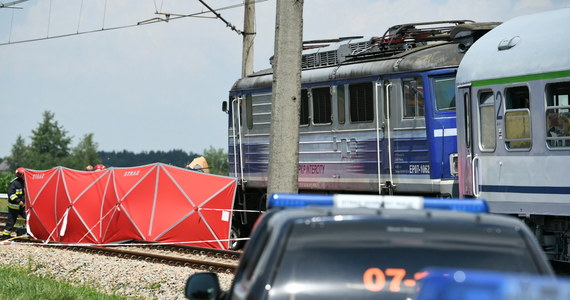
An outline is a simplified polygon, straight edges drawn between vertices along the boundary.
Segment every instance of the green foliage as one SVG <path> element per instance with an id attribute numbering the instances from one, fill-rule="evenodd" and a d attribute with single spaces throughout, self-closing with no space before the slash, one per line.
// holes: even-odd
<path id="1" fill-rule="evenodd" d="M 111 152 L 99 151 L 98 155 L 102 160 L 103 164 L 108 167 L 130 167 L 150 164 L 159 162 L 179 167 L 184 167 L 194 159 L 198 155 L 191 152 L 187 153 L 182 150 L 171 150 L 167 152 L 161 151 L 142 152 L 137 154 L 126 150 L 118 152 L 114 151 Z"/>
<path id="2" fill-rule="evenodd" d="M 65 158 L 70 154 L 69 145 L 71 141 L 71 137 L 67 137 L 67 132 L 59 125 L 58 121 L 54 120 L 54 114 L 46 110 L 43 115 L 43 120 L 35 130 L 31 130 L 33 134 L 31 147 L 36 154 L 45 155 L 47 159 L 60 159 Z"/>
<path id="3" fill-rule="evenodd" d="M 6 159 L 11 167 L 11 171 L 13 171 L 17 168 L 24 165 L 28 161 L 31 154 L 31 150 L 25 144 L 25 142 L 21 135 L 19 135 L 15 143 L 12 147 L 12 155 Z"/>
<path id="4" fill-rule="evenodd" d="M 23 299 L 79 299 L 94 299 L 103 300 L 112 299 L 117 300 L 130 298 L 113 295 L 108 295 L 98 292 L 92 288 L 84 287 L 78 287 L 48 278 L 35 276 L 28 270 L 2 266 L 0 269 L 0 295 L 10 296 L 5 299 L 12 299 L 16 300 Z"/>
<path id="5" fill-rule="evenodd" d="M 228 155 L 224 152 L 223 148 L 217 149 L 210 145 L 210 149 L 204 150 L 204 156 L 208 164 L 209 170 L 210 168 L 210 173 L 214 174 L 223 175 L 228 175 Z"/>
<path id="6" fill-rule="evenodd" d="M 68 160 L 68 164 L 71 168 L 78 169 L 84 169 L 88 165 L 94 166 L 97 164 L 102 163 L 100 159 L 97 152 L 98 145 L 93 139 L 93 133 L 88 133 L 90 134 L 86 134 L 76 147 L 72 149 L 72 154 Z"/>
<path id="7" fill-rule="evenodd" d="M 86 165 L 99 163 L 100 161 L 97 155 L 97 144 L 93 140 L 93 134 L 86 134 L 76 147 L 71 150 L 71 145 L 72 138 L 67 136 L 67 132 L 55 119 L 55 115 L 48 111 L 43 112 L 43 120 L 36 129 L 32 130 L 31 145 L 26 145 L 24 138 L 20 135 L 12 147 L 11 156 L 7 158 L 11 171 L 21 166 L 30 169 L 43 170 L 50 169 L 57 166 L 62 166 L 75 169 L 83 169 Z"/>
<path id="8" fill-rule="evenodd" d="M 7 193 L 8 186 L 11 181 L 14 177 L 15 176 L 11 173 L 0 173 L 0 193 Z"/>
<path id="9" fill-rule="evenodd" d="M 118 152 L 97 151 L 98 145 L 95 141 L 93 133 L 85 134 L 76 147 L 71 147 L 72 138 L 67 136 L 67 132 L 55 119 L 55 115 L 46 110 L 43 114 L 43 121 L 39 123 L 37 128 L 32 131 L 31 142 L 29 146 L 22 136 L 18 136 L 12 147 L 11 155 L 7 158 L 10 168 L 8 179 L 0 175 L 0 192 L 7 189 L 7 185 L 13 177 L 13 171 L 19 167 L 38 170 L 45 170 L 60 166 L 82 170 L 88 165 L 95 165 L 101 163 L 108 167 L 129 167 L 145 165 L 159 162 L 179 167 L 186 167 L 198 154 L 177 149 L 168 151 L 155 151 L 136 153 L 125 150 Z M 208 163 L 211 174 L 228 175 L 228 168 L 227 155 L 222 148 L 216 149 L 211 146 L 208 150 L 204 150 L 204 156 Z"/>

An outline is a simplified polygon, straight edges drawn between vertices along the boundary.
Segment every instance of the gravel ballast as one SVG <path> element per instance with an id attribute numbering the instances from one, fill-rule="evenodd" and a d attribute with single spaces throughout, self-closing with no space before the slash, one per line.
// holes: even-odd
<path id="1" fill-rule="evenodd" d="M 82 285 L 92 287 L 104 293 L 135 297 L 143 299 L 184 299 L 184 286 L 189 275 L 199 271 L 186 267 L 182 267 L 107 256 L 66 250 L 55 247 L 25 245 L 21 244 L 0 244 L 1 265 L 21 266 L 39 276 L 47 277 L 77 285 Z M 219 274 L 218 275 L 222 289 L 229 289 L 234 274 Z"/>

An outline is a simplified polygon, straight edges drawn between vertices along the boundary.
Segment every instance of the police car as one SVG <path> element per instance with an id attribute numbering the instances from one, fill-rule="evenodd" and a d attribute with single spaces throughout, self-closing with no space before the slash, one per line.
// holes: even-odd
<path id="1" fill-rule="evenodd" d="M 474 199 L 426 199 L 415 197 L 394 197 L 351 195 L 315 195 L 275 194 L 270 197 L 270 210 L 259 220 L 243 253 L 230 290 L 225 292 L 220 289 L 216 275 L 212 273 L 197 273 L 188 278 L 185 294 L 188 299 L 409 299 L 417 292 L 421 279 L 428 275 L 426 268 L 470 269 L 550 276 L 554 276 L 554 272 L 538 244 L 526 225 L 516 218 L 489 214 L 485 201 Z"/>

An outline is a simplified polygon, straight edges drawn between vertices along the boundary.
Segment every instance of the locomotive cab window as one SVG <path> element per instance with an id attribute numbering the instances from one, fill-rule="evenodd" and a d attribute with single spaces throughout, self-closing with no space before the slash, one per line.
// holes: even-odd
<path id="1" fill-rule="evenodd" d="M 411 119 L 425 116 L 424 103 L 424 93 L 422 81 L 421 77 L 412 78 L 404 79 L 402 83 L 403 85 L 403 115 L 404 119 Z"/>
<path id="2" fill-rule="evenodd" d="M 351 122 L 357 123 L 358 122 L 372 122 L 374 119 L 373 92 L 373 86 L 371 82 L 362 83 L 352 84 L 349 85 L 349 98 L 350 118 Z"/>
<path id="3" fill-rule="evenodd" d="M 559 83 L 546 84 L 546 99 L 547 103 L 546 114 L 546 122 L 547 144 L 551 149 L 554 148 L 570 147 L 570 82 L 559 82 Z"/>
<path id="4" fill-rule="evenodd" d="M 531 131 L 531 126 L 529 94 L 528 87 L 524 86 L 508 88 L 505 91 L 505 143 L 508 150 L 529 150 L 532 144 Z"/>
<path id="5" fill-rule="evenodd" d="M 456 105 L 455 102 L 455 77 L 450 77 L 448 78 L 437 78 L 433 80 L 435 100 L 436 106 L 437 111 L 448 111 L 455 110 Z"/>
<path id="6" fill-rule="evenodd" d="M 300 125 L 303 126 L 308 126 L 309 122 L 309 106 L 308 93 L 307 89 L 302 89 L 301 92 L 300 114 Z"/>
<path id="7" fill-rule="evenodd" d="M 332 118 L 332 108 L 330 88 L 328 87 L 322 88 L 314 88 L 311 90 L 313 114 L 313 124 L 319 124 L 317 125 L 327 124 L 331 124 Z"/>
<path id="8" fill-rule="evenodd" d="M 232 121 L 232 128 L 237 128 L 241 127 L 242 123 L 241 117 L 240 115 L 241 111 L 240 107 L 243 95 L 242 97 L 232 98 L 232 100 L 230 103 L 230 113 Z"/>
<path id="9" fill-rule="evenodd" d="M 479 93 L 479 117 L 480 147 L 482 151 L 494 151 L 496 143 L 495 132 L 495 109 L 494 111 L 495 104 L 495 100 L 494 95 L 492 91 L 484 91 Z"/>
<path id="10" fill-rule="evenodd" d="M 233 108 L 234 102 L 233 102 L 236 98 L 230 95 L 227 108 L 228 118 L 228 125 L 229 129 L 235 128 L 234 127 L 234 122 L 233 118 L 234 118 Z"/>

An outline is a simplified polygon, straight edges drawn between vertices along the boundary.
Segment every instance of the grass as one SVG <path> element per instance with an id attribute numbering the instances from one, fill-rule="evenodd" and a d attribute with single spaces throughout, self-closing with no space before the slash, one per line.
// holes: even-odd
<path id="1" fill-rule="evenodd" d="M 32 273 L 33 271 L 43 267 L 34 262 L 30 257 L 27 268 L 0 266 L 0 300 L 28 300 L 32 299 L 53 300 L 125 300 L 131 300 L 136 298 L 113 295 L 107 295 L 89 287 L 80 287 L 71 285 L 67 283 L 55 280 L 50 278 L 40 277 Z M 5 199 L 0 199 L 0 211 L 8 211 L 7 204 Z M 15 226 L 25 226 L 25 221 L 19 216 Z"/>
<path id="2" fill-rule="evenodd" d="M 0 266 L 0 299 L 23 300 L 33 299 L 58 300 L 65 300 L 84 299 L 89 300 L 93 299 L 102 300 L 115 300 L 136 299 L 113 295 L 107 295 L 99 292 L 94 289 L 87 287 L 79 287 L 75 286 L 48 278 L 39 277 L 22 268 L 15 268 Z"/>

